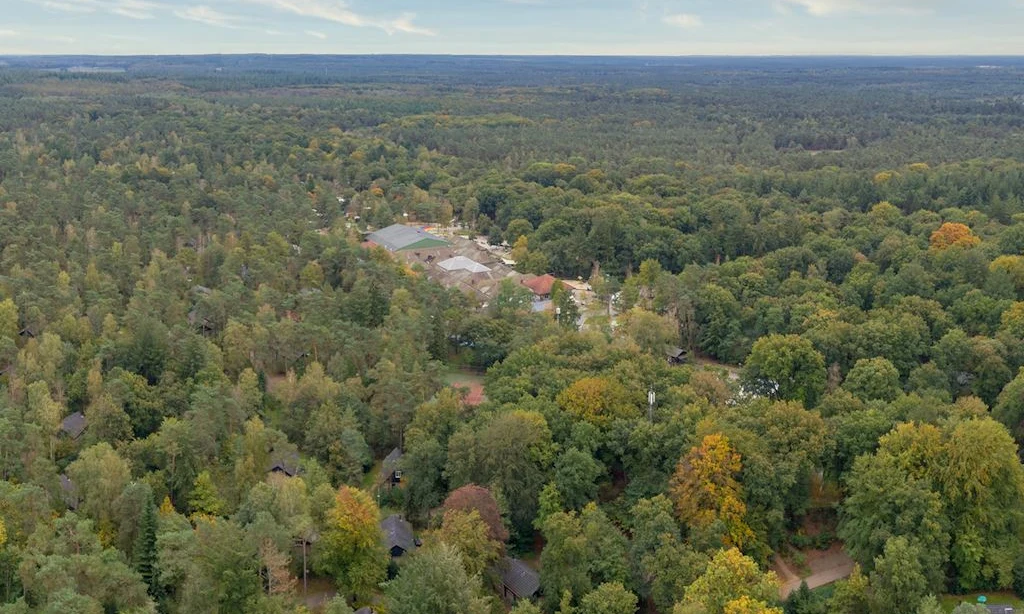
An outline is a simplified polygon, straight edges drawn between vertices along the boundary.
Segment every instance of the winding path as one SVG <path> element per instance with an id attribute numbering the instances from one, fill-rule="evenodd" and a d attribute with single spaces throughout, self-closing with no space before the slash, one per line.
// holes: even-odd
<path id="1" fill-rule="evenodd" d="M 802 582 L 806 582 L 811 590 L 846 578 L 852 573 L 854 566 L 854 561 L 840 549 L 823 553 L 809 562 L 812 574 L 804 578 L 800 578 L 780 556 L 776 555 L 773 566 L 781 579 L 780 595 L 784 600 L 794 591 L 799 589 Z"/>

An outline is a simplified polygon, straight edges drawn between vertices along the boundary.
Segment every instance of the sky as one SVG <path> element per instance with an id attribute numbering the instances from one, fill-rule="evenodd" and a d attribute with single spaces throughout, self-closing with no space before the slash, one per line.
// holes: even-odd
<path id="1" fill-rule="evenodd" d="M 656 55 L 1024 55 L 1024 0 L 0 0 L 0 54 L 187 54 L 232 53 L 402 54 Z"/>

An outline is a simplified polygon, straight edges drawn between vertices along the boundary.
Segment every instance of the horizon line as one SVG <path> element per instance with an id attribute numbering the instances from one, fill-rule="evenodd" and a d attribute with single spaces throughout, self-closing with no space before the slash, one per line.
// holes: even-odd
<path id="1" fill-rule="evenodd" d="M 248 52 L 214 53 L 159 53 L 113 54 L 77 53 L 36 53 L 22 54 L 14 53 L 0 54 L 0 58 L 148 58 L 175 57 L 189 58 L 263 56 L 268 57 L 414 57 L 489 58 L 582 58 L 691 59 L 796 58 L 925 58 L 953 59 L 962 58 L 991 58 L 1024 59 L 1024 54 L 976 53 L 943 54 L 929 53 L 897 53 L 875 54 L 853 53 L 830 53 L 812 54 L 808 53 L 734 54 L 559 54 L 533 53 L 319 53 L 289 52 L 273 53 L 254 51 Z"/>

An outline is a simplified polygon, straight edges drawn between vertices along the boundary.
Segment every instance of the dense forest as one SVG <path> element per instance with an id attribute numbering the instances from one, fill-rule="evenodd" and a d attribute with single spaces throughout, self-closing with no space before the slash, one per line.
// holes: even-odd
<path id="1" fill-rule="evenodd" d="M 1024 593 L 1024 245 L 1024 65 L 1019 60 L 793 59 L 759 60 L 227 56 L 214 58 L 5 58 L 0 71 L 0 613 L 375 611 L 380 614 L 929 614 L 977 611 L 949 595 Z M 524 287 L 508 280 L 486 305 L 365 241 L 367 232 L 397 223 L 430 225 L 508 247 L 519 272 L 590 282 L 593 304 L 577 304 L 559 285 L 552 293 L 558 312 L 534 309 Z M 853 568 L 822 589 L 799 585 L 807 558 L 826 550 Z M 536 572 L 540 589 L 509 596 L 508 562 Z M 396 552 L 392 520 L 416 533 Z M 471 403 L 461 380 L 482 381 L 485 396 Z M 686 349 L 687 365 L 665 360 L 665 349 Z"/>

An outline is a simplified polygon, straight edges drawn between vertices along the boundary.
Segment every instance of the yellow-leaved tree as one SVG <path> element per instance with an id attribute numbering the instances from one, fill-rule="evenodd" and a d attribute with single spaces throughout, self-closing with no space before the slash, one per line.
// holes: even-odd
<path id="1" fill-rule="evenodd" d="M 691 449 L 678 463 L 670 485 L 670 493 L 680 520 L 692 528 L 705 529 L 717 522 L 721 522 L 726 533 L 722 537 L 727 545 L 742 547 L 754 538 L 754 534 L 745 522 L 746 506 L 743 500 L 742 489 L 736 478 L 742 467 L 740 454 L 734 450 L 727 438 L 721 434 L 712 434 L 705 437 L 700 445 Z"/>
<path id="2" fill-rule="evenodd" d="M 575 382 L 557 396 L 557 400 L 562 409 L 577 419 L 592 423 L 597 426 L 607 426 L 613 419 L 634 417 L 640 413 L 637 406 L 632 403 L 628 391 L 617 381 L 601 377 L 587 377 Z"/>
<path id="3" fill-rule="evenodd" d="M 334 506 L 328 511 L 325 525 L 314 566 L 318 572 L 333 576 L 340 588 L 346 592 L 367 597 L 385 579 L 388 561 L 387 553 L 382 543 L 379 525 L 379 510 L 370 495 L 361 490 L 343 485 L 336 494 Z"/>
<path id="4" fill-rule="evenodd" d="M 779 614 L 781 610 L 769 606 L 778 600 L 779 582 L 773 571 L 762 572 L 754 560 L 744 555 L 736 548 L 718 551 L 709 563 L 705 572 L 686 589 L 684 599 L 674 607 L 673 614 Z"/>

